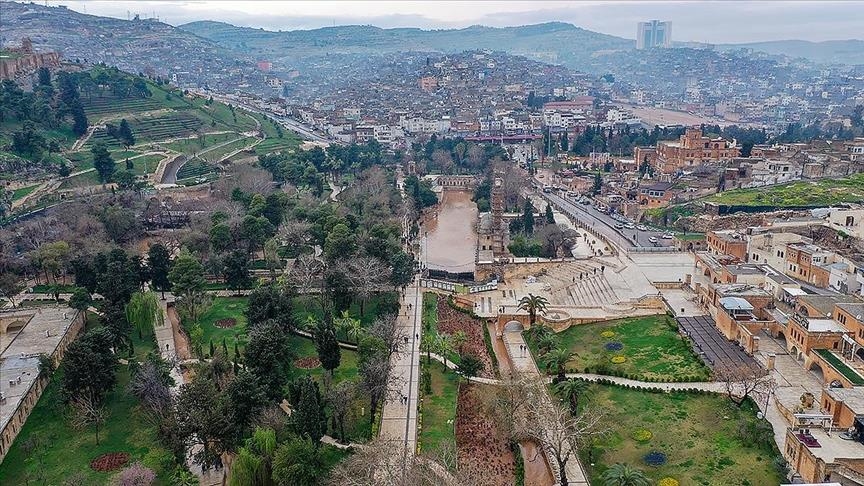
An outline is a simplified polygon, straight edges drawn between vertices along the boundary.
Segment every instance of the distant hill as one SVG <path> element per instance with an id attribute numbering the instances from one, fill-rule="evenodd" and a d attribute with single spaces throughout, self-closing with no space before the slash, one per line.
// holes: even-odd
<path id="1" fill-rule="evenodd" d="M 723 50 L 730 50 L 742 48 L 750 49 L 774 55 L 781 55 L 796 58 L 804 58 L 813 62 L 819 63 L 864 64 L 864 40 L 851 39 L 853 40 L 842 40 L 818 42 L 814 42 L 799 40 L 790 40 L 762 42 L 739 44 L 729 44 L 717 46 Z"/>
<path id="2" fill-rule="evenodd" d="M 635 41 L 590 31 L 565 23 L 556 22 L 514 27 L 498 28 L 475 26 L 459 29 L 426 30 L 415 28 L 384 29 L 372 26 L 342 26 L 316 29 L 277 32 L 236 26 L 222 22 L 203 21 L 184 24 L 180 28 L 227 48 L 241 52 L 247 52 L 269 59 L 287 58 L 287 59 L 336 53 L 374 53 L 404 51 L 462 52 L 466 50 L 485 49 L 503 51 L 541 61 L 560 64 L 579 69 L 585 66 L 596 53 L 620 50 L 632 50 L 635 46 Z"/>

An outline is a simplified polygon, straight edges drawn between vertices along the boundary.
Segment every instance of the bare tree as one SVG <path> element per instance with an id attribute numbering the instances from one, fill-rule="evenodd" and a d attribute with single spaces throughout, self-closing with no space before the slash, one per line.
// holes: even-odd
<path id="1" fill-rule="evenodd" d="M 310 292 L 315 286 L 316 281 L 322 279 L 325 266 L 323 262 L 312 255 L 302 255 L 296 259 L 288 272 L 288 279 L 298 290 L 301 294 Z"/>
<path id="2" fill-rule="evenodd" d="M 766 396 L 776 389 L 777 383 L 768 371 L 760 367 L 742 364 L 741 365 L 721 367 L 716 373 L 716 379 L 724 384 L 725 391 L 729 399 L 739 407 L 751 396 Z"/>
<path id="3" fill-rule="evenodd" d="M 96 400 L 89 394 L 84 394 L 70 401 L 70 417 L 73 428 L 80 430 L 84 430 L 89 426 L 93 426 L 95 434 L 96 444 L 99 445 L 99 433 L 108 416 L 108 412 L 105 407 Z"/>
<path id="4" fill-rule="evenodd" d="M 161 418 L 170 411 L 170 407 L 172 403 L 171 393 L 167 383 L 170 377 L 166 378 L 166 371 L 170 367 L 161 368 L 158 364 L 151 360 L 147 360 L 136 370 L 131 379 L 128 386 L 129 392 L 135 396 L 157 416 Z"/>
<path id="5" fill-rule="evenodd" d="M 380 338 L 385 344 L 388 350 L 388 358 L 394 353 L 398 351 L 398 345 L 399 341 L 407 337 L 402 331 L 398 325 L 397 316 L 392 314 L 380 316 L 373 322 L 368 331 L 369 335 Z"/>
<path id="6" fill-rule="evenodd" d="M 332 388 L 328 394 L 327 399 L 332 411 L 333 416 L 339 431 L 339 440 L 344 443 L 346 439 L 344 427 L 345 418 L 357 396 L 357 385 L 354 381 L 348 380 L 337 384 Z"/>
<path id="7" fill-rule="evenodd" d="M 346 265 L 347 275 L 356 294 L 361 299 L 360 312 L 361 316 L 364 315 L 366 300 L 384 284 L 390 276 L 390 269 L 375 258 L 369 257 L 356 257 L 348 260 Z"/>

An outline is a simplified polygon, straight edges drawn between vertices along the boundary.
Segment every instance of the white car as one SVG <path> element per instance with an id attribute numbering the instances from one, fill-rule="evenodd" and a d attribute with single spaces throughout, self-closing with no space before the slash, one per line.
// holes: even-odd
<path id="1" fill-rule="evenodd" d="M 636 226 L 632 223 L 629 223 L 629 222 L 625 224 L 625 227 L 628 229 L 634 229 L 635 227 Z"/>
<path id="2" fill-rule="evenodd" d="M 659 241 L 658 240 L 656 237 L 652 236 L 653 237 L 649 237 L 649 242 L 655 244 Z"/>
<path id="3" fill-rule="evenodd" d="M 636 226 L 636 229 L 640 231 L 647 231 L 647 227 L 644 225 L 641 224 Z"/>
<path id="4" fill-rule="evenodd" d="M 662 236 L 663 239 L 673 239 L 674 237 L 674 235 L 670 233 L 664 233 Z"/>

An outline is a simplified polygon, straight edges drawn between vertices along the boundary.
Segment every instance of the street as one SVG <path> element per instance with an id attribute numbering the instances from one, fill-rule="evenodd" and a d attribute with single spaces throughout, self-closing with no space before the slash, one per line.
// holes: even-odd
<path id="1" fill-rule="evenodd" d="M 571 198 L 553 193 L 543 193 L 542 196 L 567 215 L 590 226 L 596 231 L 600 233 L 616 245 L 624 249 L 640 247 L 671 246 L 673 239 L 662 239 L 663 232 L 659 231 L 630 229 L 617 230 L 614 226 L 619 223 L 608 214 L 601 212 L 591 205 L 584 205 Z M 657 239 L 656 244 L 650 241 L 652 237 Z"/>

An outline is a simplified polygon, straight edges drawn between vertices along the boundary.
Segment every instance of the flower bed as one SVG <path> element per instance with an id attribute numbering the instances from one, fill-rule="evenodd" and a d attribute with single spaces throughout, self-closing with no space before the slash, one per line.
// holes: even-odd
<path id="1" fill-rule="evenodd" d="M 667 457 L 665 453 L 658 451 L 651 451 L 643 457 L 644 462 L 648 465 L 654 467 L 658 467 L 664 465 L 667 461 Z"/>
<path id="2" fill-rule="evenodd" d="M 602 332 L 601 331 L 600 336 L 606 338 L 610 338 L 615 336 L 615 332 L 611 330 L 606 330 Z"/>
<path id="3" fill-rule="evenodd" d="M 665 477 L 660 480 L 657 484 L 659 485 L 657 486 L 679 486 L 679 481 L 673 478 L 669 477 Z"/>
<path id="4" fill-rule="evenodd" d="M 610 361 L 614 364 L 620 364 L 626 362 L 626 357 L 624 356 L 619 356 L 621 355 L 612 357 Z"/>
<path id="5" fill-rule="evenodd" d="M 484 338 L 485 326 L 481 320 L 455 309 L 449 305 L 445 297 L 438 296 L 437 305 L 437 328 L 438 334 L 445 334 L 452 335 L 458 331 L 464 332 L 467 338 L 462 347 L 462 352 L 475 355 L 483 362 L 484 366 L 479 375 L 485 378 L 494 378 L 492 361 L 489 355 Z M 454 349 L 453 352 L 459 353 L 459 349 Z"/>
<path id="6" fill-rule="evenodd" d="M 494 421 L 484 415 L 482 403 L 478 393 L 481 385 L 463 383 L 459 387 L 455 428 L 458 462 L 458 466 L 482 475 L 485 484 L 496 486 L 509 486 L 515 484 L 515 475 L 516 463 L 513 451 L 509 446 L 508 441 L 498 430 Z"/>
<path id="7" fill-rule="evenodd" d="M 304 357 L 298 359 L 294 361 L 294 366 L 299 369 L 313 369 L 319 367 L 321 364 L 320 360 L 316 357 Z"/>
<path id="8" fill-rule="evenodd" d="M 619 351 L 623 349 L 623 345 L 621 342 L 613 341 L 605 344 L 604 348 L 608 351 Z"/>
<path id="9" fill-rule="evenodd" d="M 90 465 L 91 469 L 101 472 L 105 472 L 117 470 L 121 468 L 127 464 L 130 458 L 129 453 L 123 452 L 116 452 L 112 453 L 107 453 L 102 455 L 91 461 Z"/>
<path id="10" fill-rule="evenodd" d="M 653 433 L 648 429 L 640 428 L 635 431 L 632 435 L 633 439 L 639 442 L 648 442 L 653 437 Z"/>

